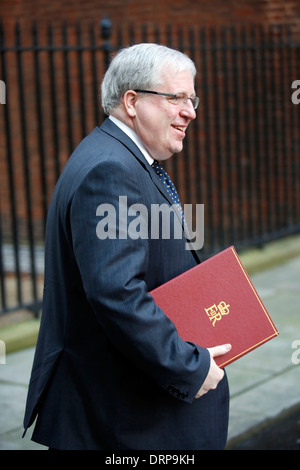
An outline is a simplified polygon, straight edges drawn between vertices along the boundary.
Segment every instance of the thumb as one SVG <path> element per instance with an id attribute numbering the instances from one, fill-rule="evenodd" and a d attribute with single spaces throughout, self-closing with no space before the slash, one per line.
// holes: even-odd
<path id="1" fill-rule="evenodd" d="M 224 344 L 222 345 L 216 346 L 208 349 L 209 352 L 212 358 L 217 357 L 225 354 L 231 350 L 231 344 Z"/>

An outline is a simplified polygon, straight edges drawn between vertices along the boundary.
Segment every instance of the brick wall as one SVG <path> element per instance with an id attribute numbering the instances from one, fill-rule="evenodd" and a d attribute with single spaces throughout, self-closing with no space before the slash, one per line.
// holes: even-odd
<path id="1" fill-rule="evenodd" d="M 298 0 L 216 0 L 212 1 L 202 0 L 166 0 L 159 2 L 151 0 L 86 0 L 82 2 L 75 0 L 53 0 L 49 1 L 43 0 L 1 0 L 1 16 L 5 21 L 12 22 L 16 19 L 26 22 L 35 18 L 42 21 L 52 21 L 67 20 L 71 22 L 82 20 L 92 21 L 108 13 L 113 21 L 130 22 L 148 22 L 209 25 L 252 23 L 290 23 L 299 22 L 300 14 L 300 6 Z"/>

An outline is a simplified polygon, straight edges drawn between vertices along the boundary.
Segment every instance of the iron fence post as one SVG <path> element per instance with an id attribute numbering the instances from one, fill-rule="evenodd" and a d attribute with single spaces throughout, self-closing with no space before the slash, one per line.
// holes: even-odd
<path id="1" fill-rule="evenodd" d="M 110 62 L 110 54 L 113 48 L 110 42 L 110 40 L 112 32 L 112 23 L 108 16 L 104 16 L 104 17 L 99 23 L 99 25 L 101 33 L 101 37 L 103 41 L 103 46 L 105 69 L 107 70 L 108 67 Z"/>

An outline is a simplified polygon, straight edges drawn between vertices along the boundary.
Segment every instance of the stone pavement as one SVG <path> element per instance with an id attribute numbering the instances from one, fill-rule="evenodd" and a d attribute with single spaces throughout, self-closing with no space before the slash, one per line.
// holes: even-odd
<path id="1" fill-rule="evenodd" d="M 274 419 L 278 419 L 297 407 L 300 403 L 300 256 L 276 267 L 251 276 L 252 281 L 266 308 L 279 331 L 279 336 L 227 367 L 227 371 L 231 393 L 231 405 L 228 446 L 254 432 Z"/>
<path id="2" fill-rule="evenodd" d="M 254 433 L 263 426 L 289 412 L 300 404 L 300 345 L 300 257 L 296 257 L 282 264 L 251 276 L 252 281 L 279 331 L 280 335 L 226 368 L 231 392 L 230 421 L 229 426 L 228 449 L 232 448 L 236 442 Z M 31 427 L 28 431 L 26 437 L 22 439 L 22 423 L 28 383 L 34 351 L 33 347 L 17 352 L 6 355 L 6 364 L 0 364 L 0 449 L 21 449 L 25 450 L 45 448 L 30 441 Z"/>

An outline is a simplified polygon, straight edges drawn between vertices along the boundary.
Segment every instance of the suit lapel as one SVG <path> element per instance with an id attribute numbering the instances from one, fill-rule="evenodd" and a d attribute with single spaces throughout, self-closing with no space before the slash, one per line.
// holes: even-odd
<path id="1" fill-rule="evenodd" d="M 153 183 L 154 183 L 157 188 L 172 206 L 173 202 L 171 198 L 160 180 L 157 176 L 154 169 L 151 167 L 138 147 L 124 132 L 109 119 L 106 119 L 100 128 L 102 130 L 116 139 L 130 151 L 133 155 L 141 164 L 145 170 L 149 173 Z"/>
<path id="2" fill-rule="evenodd" d="M 120 128 L 109 119 L 106 119 L 100 128 L 104 132 L 108 134 L 112 137 L 116 139 L 129 150 L 132 154 L 139 162 L 142 166 L 149 174 L 153 183 L 159 191 L 174 209 L 176 214 L 182 224 L 182 218 L 172 199 L 169 195 L 160 179 L 157 176 L 155 171 L 152 167 L 147 161 L 142 153 L 136 144 Z M 199 263 L 200 259 L 196 250 L 191 250 L 197 262 Z M 186 232 L 184 226 L 182 226 L 183 230 L 186 236 Z"/>

